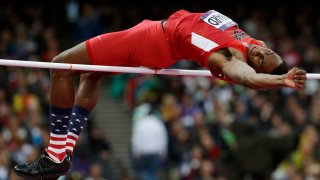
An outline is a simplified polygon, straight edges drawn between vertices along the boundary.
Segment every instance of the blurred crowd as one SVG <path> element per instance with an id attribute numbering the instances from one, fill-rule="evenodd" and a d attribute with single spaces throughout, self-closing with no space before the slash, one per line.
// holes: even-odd
<path id="1" fill-rule="evenodd" d="M 320 179 L 320 150 L 319 146 L 320 110 L 320 85 L 318 80 L 308 80 L 305 90 L 297 91 L 285 88 L 274 90 L 257 91 L 230 84 L 208 77 L 183 77 L 123 74 L 112 77 L 110 95 L 114 98 L 121 98 L 132 111 L 133 130 L 132 141 L 132 165 L 138 179 L 180 179 L 186 180 L 209 179 Z M 145 19 L 157 20 L 167 18 L 174 10 L 183 9 L 198 12 L 202 12 L 212 9 L 220 11 L 235 20 L 251 36 L 265 41 L 269 47 L 280 54 L 290 67 L 297 66 L 304 68 L 309 73 L 316 73 L 320 71 L 320 13 L 317 14 L 316 4 L 306 2 L 276 1 L 232 1 L 220 3 L 211 1 L 191 2 L 175 0 L 153 1 L 141 0 L 131 1 L 127 0 L 111 1 L 95 0 L 91 1 L 77 0 L 48 1 L 32 0 L 0 0 L 0 58 L 39 61 L 49 61 L 60 52 L 76 44 L 101 33 L 126 29 Z M 50 79 L 48 70 L 42 69 L 0 67 L 0 180 L 17 179 L 12 173 L 12 167 L 17 163 L 22 163 L 36 159 L 48 143 L 49 128 L 48 115 L 48 92 Z M 73 171 L 66 179 L 131 179 L 130 175 L 112 154 L 112 145 L 103 135 L 102 130 L 94 126 L 94 115 L 75 150 Z M 179 61 L 174 68 L 200 69 L 191 61 Z"/>

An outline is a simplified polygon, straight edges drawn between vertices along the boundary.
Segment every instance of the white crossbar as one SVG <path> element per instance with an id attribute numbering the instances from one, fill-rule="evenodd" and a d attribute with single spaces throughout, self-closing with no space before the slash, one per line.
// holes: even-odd
<path id="1" fill-rule="evenodd" d="M 58 63 L 48 62 L 28 61 L 16 60 L 0 59 L 0 65 L 4 66 L 25 67 L 37 68 L 58 69 L 74 70 L 89 71 L 112 72 L 134 73 L 145 74 L 150 74 L 173 75 L 196 76 L 212 76 L 210 71 L 206 70 L 197 70 L 175 69 L 161 69 L 157 70 L 143 67 L 134 67 L 112 66 L 90 65 L 78 64 Z M 320 79 L 320 74 L 312 73 L 308 73 L 307 76 L 308 79 Z"/>

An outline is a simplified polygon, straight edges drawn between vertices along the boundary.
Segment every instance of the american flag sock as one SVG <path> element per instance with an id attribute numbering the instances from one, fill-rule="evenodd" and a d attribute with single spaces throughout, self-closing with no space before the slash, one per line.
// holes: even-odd
<path id="1" fill-rule="evenodd" d="M 46 151 L 49 157 L 54 161 L 58 163 L 62 162 L 66 155 L 66 145 L 67 135 L 69 124 L 70 114 L 72 109 L 59 108 L 51 106 L 50 107 L 50 138 L 49 145 Z"/>
<path id="2" fill-rule="evenodd" d="M 72 154 L 74 148 L 81 132 L 86 126 L 88 119 L 89 114 L 90 116 L 90 111 L 87 110 L 79 106 L 77 106 L 75 105 L 72 110 L 68 132 L 67 136 L 66 147 L 67 151 L 68 151 Z"/>

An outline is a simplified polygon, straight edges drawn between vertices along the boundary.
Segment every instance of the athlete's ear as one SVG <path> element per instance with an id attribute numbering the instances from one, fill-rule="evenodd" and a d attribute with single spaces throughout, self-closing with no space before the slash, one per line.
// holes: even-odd
<path id="1" fill-rule="evenodd" d="M 261 43 L 263 47 L 268 48 L 265 42 L 261 40 L 257 40 L 260 42 L 258 43 Z"/>

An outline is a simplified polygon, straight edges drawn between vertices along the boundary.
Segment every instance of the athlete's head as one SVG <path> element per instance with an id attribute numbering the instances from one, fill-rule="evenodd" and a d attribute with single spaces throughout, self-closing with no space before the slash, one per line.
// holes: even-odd
<path id="1" fill-rule="evenodd" d="M 278 54 L 274 52 L 270 49 L 269 48 L 256 45 L 249 45 L 247 49 L 248 57 L 248 64 L 253 68 L 254 68 L 257 73 L 278 74 L 284 74 L 288 72 L 288 68 L 286 62 L 282 60 L 282 59 Z"/>

